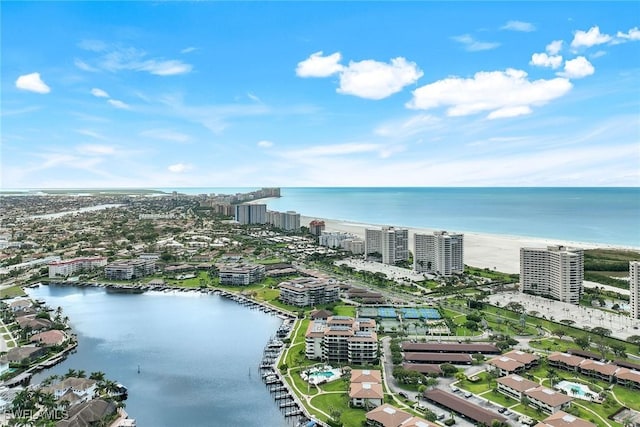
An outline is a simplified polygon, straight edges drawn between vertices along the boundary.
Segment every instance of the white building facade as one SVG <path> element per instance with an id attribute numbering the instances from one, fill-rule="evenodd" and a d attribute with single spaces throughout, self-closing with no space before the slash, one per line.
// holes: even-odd
<path id="1" fill-rule="evenodd" d="M 550 246 L 546 248 L 520 248 L 520 292 L 542 296 L 577 305 L 583 292 L 584 262 L 583 249 L 569 248 L 562 246 Z"/>
<path id="2" fill-rule="evenodd" d="M 408 229 L 399 229 L 392 227 L 386 227 L 380 230 L 374 229 L 365 229 L 365 255 L 380 253 L 382 257 L 382 263 L 392 265 L 400 261 L 405 261 L 409 259 L 408 236 Z"/>
<path id="3" fill-rule="evenodd" d="M 464 234 L 449 233 L 445 231 L 439 231 L 432 234 L 426 234 L 416 233 L 414 236 L 414 270 L 418 273 L 433 273 L 445 276 L 462 273 L 464 272 Z"/>
<path id="4" fill-rule="evenodd" d="M 250 224 L 265 224 L 266 220 L 267 204 L 242 204 L 235 206 L 235 220 L 241 224 L 245 225 Z"/>
<path id="5" fill-rule="evenodd" d="M 629 279 L 630 301 L 630 310 L 631 318 L 636 319 L 640 318 L 640 261 L 630 261 L 629 266 Z"/>

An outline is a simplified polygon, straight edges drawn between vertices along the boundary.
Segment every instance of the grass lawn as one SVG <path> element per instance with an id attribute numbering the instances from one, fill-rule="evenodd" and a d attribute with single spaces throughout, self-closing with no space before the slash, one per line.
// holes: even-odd
<path id="1" fill-rule="evenodd" d="M 320 386 L 321 390 L 326 391 L 341 391 L 346 393 L 349 388 L 349 381 L 345 381 L 341 379 L 334 381 L 324 384 Z"/>
<path id="2" fill-rule="evenodd" d="M 354 408 L 350 408 L 348 405 L 348 398 L 346 394 L 331 393 L 314 397 L 311 402 L 326 413 L 331 413 L 332 410 L 336 410 L 341 412 L 340 420 L 343 424 L 344 427 L 361 427 L 364 420 L 366 412 L 364 409 Z"/>
<path id="3" fill-rule="evenodd" d="M 504 407 L 509 407 L 519 403 L 515 400 L 510 398 L 498 392 L 492 390 L 486 393 L 481 396 L 495 403 Z"/>
<path id="4" fill-rule="evenodd" d="M 579 406 L 580 405 L 587 407 L 595 411 L 599 415 L 603 418 L 612 426 L 621 427 L 622 425 L 612 420 L 607 419 L 607 415 L 602 409 L 598 410 L 590 405 L 584 404 L 587 403 L 583 401 L 579 401 L 577 405 L 572 405 L 573 410 L 577 411 L 578 416 L 593 423 L 597 425 L 603 425 L 602 421 L 596 416 L 592 413 Z M 612 414 L 616 411 L 606 411 Z"/>
<path id="5" fill-rule="evenodd" d="M 535 420 L 541 421 L 549 416 L 541 411 L 538 411 L 528 406 L 522 404 L 518 404 L 518 405 L 510 409 L 511 411 L 519 413 L 527 416 Z M 513 399 L 512 402 L 516 402 Z"/>
<path id="6" fill-rule="evenodd" d="M 458 382 L 456 385 L 457 387 L 462 388 L 471 392 L 477 394 L 487 391 L 491 389 L 489 382 L 489 378 L 488 374 L 484 372 L 478 375 L 479 379 L 478 381 L 473 382 L 466 379 Z"/>
<path id="7" fill-rule="evenodd" d="M 640 396 L 638 396 L 638 392 L 639 391 L 617 385 L 613 387 L 613 391 L 617 398 L 628 407 L 635 410 L 640 411 Z"/>
<path id="8" fill-rule="evenodd" d="M 296 386 L 301 392 L 311 396 L 317 394 L 318 390 L 314 387 L 310 386 L 306 381 L 304 381 L 300 375 L 300 369 L 296 369 L 291 372 L 291 376 Z"/>
<path id="9" fill-rule="evenodd" d="M 14 286 L 1 290 L 0 291 L 0 299 L 3 299 L 16 297 L 21 296 L 26 296 L 26 294 L 20 286 Z"/>
<path id="10" fill-rule="evenodd" d="M 356 315 L 356 308 L 355 306 L 347 305 L 336 305 L 334 308 L 334 314 L 341 316 L 346 316 L 355 317 Z"/>

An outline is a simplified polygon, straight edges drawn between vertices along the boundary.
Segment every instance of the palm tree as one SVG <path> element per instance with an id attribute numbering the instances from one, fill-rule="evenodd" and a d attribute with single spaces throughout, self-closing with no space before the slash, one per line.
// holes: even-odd
<path id="1" fill-rule="evenodd" d="M 86 378 L 86 371 L 84 370 L 78 370 L 77 373 L 77 377 L 80 378 Z"/>
<path id="2" fill-rule="evenodd" d="M 77 377 L 77 371 L 73 369 L 69 369 L 65 375 L 64 374 L 64 378 Z"/>
<path id="3" fill-rule="evenodd" d="M 100 382 L 105 380 L 105 373 L 101 371 L 97 371 L 95 372 L 91 372 L 89 379 L 94 380 Z"/>

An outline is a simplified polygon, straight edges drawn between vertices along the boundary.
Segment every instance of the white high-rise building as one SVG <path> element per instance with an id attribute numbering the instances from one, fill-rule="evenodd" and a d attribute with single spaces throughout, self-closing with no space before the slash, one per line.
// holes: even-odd
<path id="1" fill-rule="evenodd" d="M 266 204 L 242 204 L 235 206 L 235 220 L 241 224 L 266 224 Z"/>
<path id="2" fill-rule="evenodd" d="M 631 318 L 636 319 L 640 318 L 640 261 L 630 261 L 629 266 L 629 272 L 630 308 Z"/>
<path id="3" fill-rule="evenodd" d="M 561 246 L 550 246 L 546 248 L 520 248 L 520 291 L 526 293 L 542 296 L 573 304 L 578 304 L 583 291 L 584 262 L 582 249 L 568 248 Z"/>
<path id="4" fill-rule="evenodd" d="M 386 227 L 381 230 L 365 229 L 365 251 L 366 255 L 374 253 L 381 253 L 383 264 L 393 265 L 397 262 L 401 261 L 405 261 L 409 259 L 408 241 L 408 229 L 397 229 L 393 227 Z"/>
<path id="5" fill-rule="evenodd" d="M 376 229 L 365 229 L 365 256 L 370 254 L 379 253 L 381 254 L 382 248 L 381 239 L 382 241 L 382 230 Z"/>
<path id="6" fill-rule="evenodd" d="M 414 271 L 421 273 L 425 272 L 438 274 L 444 276 L 449 276 L 455 273 L 462 273 L 464 270 L 464 247 L 463 242 L 464 238 L 463 234 L 450 234 L 445 231 L 439 231 L 432 234 L 414 234 Z"/>

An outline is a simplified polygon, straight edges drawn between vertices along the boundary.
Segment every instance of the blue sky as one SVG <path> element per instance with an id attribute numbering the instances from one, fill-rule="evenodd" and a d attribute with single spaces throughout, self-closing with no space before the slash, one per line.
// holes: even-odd
<path id="1" fill-rule="evenodd" d="M 640 2 L 340 2 L 1 2 L 1 187 L 28 188 L 294 186 L 640 186 Z"/>

